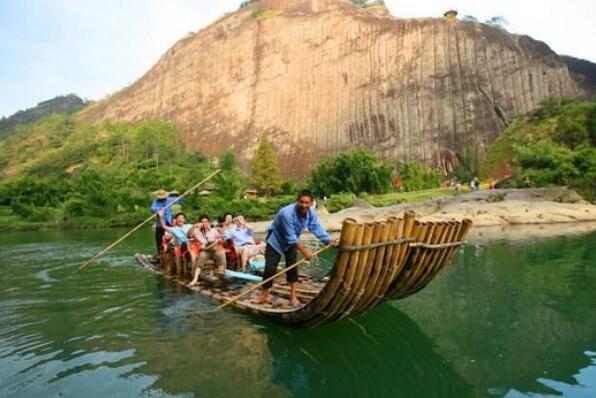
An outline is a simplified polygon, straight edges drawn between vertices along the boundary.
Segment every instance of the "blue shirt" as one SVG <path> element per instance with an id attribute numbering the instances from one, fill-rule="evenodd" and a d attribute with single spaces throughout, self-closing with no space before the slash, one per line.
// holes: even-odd
<path id="1" fill-rule="evenodd" d="M 183 226 L 179 227 L 171 227 L 170 230 L 171 233 L 174 237 L 176 241 L 177 245 L 181 245 L 189 240 L 187 236 L 188 231 L 192 228 L 192 224 L 184 224 Z"/>
<path id="2" fill-rule="evenodd" d="M 157 213 L 160 208 L 166 208 L 164 215 L 164 223 L 167 225 L 171 225 L 173 216 L 172 211 L 171 205 L 179 201 L 179 197 L 169 197 L 165 199 L 158 199 L 154 200 L 149 210 L 153 213 Z M 156 223 L 157 227 L 160 227 L 159 217 L 156 217 L 157 219 Z"/>
<path id="3" fill-rule="evenodd" d="M 244 227 L 238 228 L 237 226 L 233 226 L 225 231 L 224 239 L 231 239 L 236 246 L 241 246 L 245 244 L 254 244 L 253 233 L 251 229 Z"/>
<path id="4" fill-rule="evenodd" d="M 283 208 L 279 211 L 270 227 L 268 228 L 269 234 L 267 242 L 273 249 L 281 255 L 291 247 L 297 243 L 301 234 L 307 229 L 325 244 L 329 244 L 332 240 L 320 223 L 315 210 L 311 207 L 303 218 L 300 216 L 298 211 L 297 204 L 293 203 Z"/>

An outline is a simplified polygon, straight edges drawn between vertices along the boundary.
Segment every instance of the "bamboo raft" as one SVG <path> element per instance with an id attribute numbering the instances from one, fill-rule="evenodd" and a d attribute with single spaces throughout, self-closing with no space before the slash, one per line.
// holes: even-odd
<path id="1" fill-rule="evenodd" d="M 290 307 L 289 298 L 290 287 L 283 276 L 276 280 L 271 293 L 273 304 L 257 305 L 251 302 L 259 294 L 259 290 L 230 304 L 234 307 L 249 313 L 270 317 L 275 321 L 299 327 L 311 327 L 362 314 L 383 301 L 405 298 L 423 289 L 454 257 L 472 226 L 472 220 L 441 222 L 419 222 L 413 213 L 409 212 L 402 218 L 390 218 L 385 221 L 365 223 L 358 223 L 352 219 L 344 220 L 339 240 L 340 244 L 335 264 L 327 276 L 320 280 L 314 280 L 307 275 L 300 273 L 298 285 L 298 297 L 302 304 L 298 307 Z M 189 288 L 220 303 L 225 303 L 255 283 L 235 282 L 219 284 L 201 281 L 198 286 Z M 159 272 L 181 284 L 186 284 L 187 279 L 183 274 L 171 275 L 163 255 L 161 261 L 156 264 L 151 256 L 136 254 L 136 259 L 141 265 Z"/>

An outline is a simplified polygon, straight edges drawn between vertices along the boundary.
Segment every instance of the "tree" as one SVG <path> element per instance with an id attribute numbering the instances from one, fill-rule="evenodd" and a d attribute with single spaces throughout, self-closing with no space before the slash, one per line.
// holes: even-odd
<path id="1" fill-rule="evenodd" d="M 475 16 L 469 15 L 465 15 L 462 17 L 462 21 L 467 22 L 477 23 L 478 21 L 478 20 Z"/>
<path id="2" fill-rule="evenodd" d="M 454 171 L 450 173 L 449 177 L 454 177 L 461 182 L 465 182 L 469 181 L 480 174 L 480 160 L 476 151 L 472 148 L 468 148 L 470 147 L 464 149 L 462 153 L 458 155 L 459 163 L 456 167 Z"/>
<path id="3" fill-rule="evenodd" d="M 321 195 L 326 195 L 343 192 L 357 194 L 362 192 L 373 193 L 383 193 L 388 191 L 391 187 L 391 175 L 394 169 L 392 165 L 378 160 L 377 156 L 373 153 L 358 148 L 323 160 L 312 170 L 308 185 Z"/>
<path id="4" fill-rule="evenodd" d="M 251 182 L 257 190 L 266 194 L 269 195 L 280 191 L 283 180 L 280 169 L 277 157 L 271 145 L 266 136 L 262 136 L 256 153 L 251 166 Z"/>
<path id="5" fill-rule="evenodd" d="M 245 187 L 243 175 L 239 169 L 235 165 L 235 153 L 230 149 L 226 149 L 220 154 L 219 165 L 221 172 L 215 177 L 214 181 L 217 187 L 217 192 L 219 196 L 227 200 L 237 199 L 241 194 Z"/>
<path id="6" fill-rule="evenodd" d="M 219 162 L 219 168 L 223 170 L 233 170 L 235 166 L 235 155 L 232 149 L 224 149 L 220 155 Z"/>
<path id="7" fill-rule="evenodd" d="M 494 27 L 503 28 L 507 25 L 508 25 L 508 22 L 504 17 L 500 16 L 495 16 L 485 20 L 485 24 L 489 25 Z"/>
<path id="8" fill-rule="evenodd" d="M 401 165 L 398 172 L 403 184 L 404 189 L 408 192 L 413 191 L 436 188 L 440 187 L 442 176 L 440 171 L 422 163 L 412 162 L 406 162 Z"/>

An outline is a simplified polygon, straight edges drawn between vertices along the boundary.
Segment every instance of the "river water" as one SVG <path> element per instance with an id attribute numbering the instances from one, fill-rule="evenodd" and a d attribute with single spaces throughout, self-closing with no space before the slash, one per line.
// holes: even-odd
<path id="1" fill-rule="evenodd" d="M 152 249 L 151 231 L 143 231 L 130 238 L 99 263 L 73 275 L 76 266 L 119 236 L 123 231 L 105 230 L 86 232 L 44 232 L 3 234 L 0 238 L 0 397 L 132 397 L 136 396 L 159 397 L 330 397 L 596 397 L 596 233 L 541 240 L 476 242 L 465 247 L 453 263 L 423 291 L 406 300 L 380 305 L 367 315 L 310 330 L 294 330 L 231 310 L 205 315 L 204 310 L 214 307 L 211 302 L 134 265 L 133 253 Z"/>

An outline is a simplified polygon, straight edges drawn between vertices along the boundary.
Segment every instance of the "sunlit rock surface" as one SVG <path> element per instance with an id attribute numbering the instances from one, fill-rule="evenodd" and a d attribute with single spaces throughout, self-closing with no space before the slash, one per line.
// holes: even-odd
<path id="1" fill-rule="evenodd" d="M 380 7 L 362 8 L 343 0 L 261 0 L 224 17 L 197 33 L 179 41 L 137 82 L 86 110 L 82 116 L 89 121 L 106 120 L 137 121 L 143 119 L 164 119 L 180 124 L 188 146 L 216 156 L 222 149 L 233 147 L 245 168 L 253 156 L 260 136 L 267 133 L 278 151 L 283 171 L 288 175 L 301 176 L 308 172 L 308 165 L 326 155 L 362 145 L 392 161 L 421 160 L 431 162 L 437 151 L 454 150 L 459 152 L 468 147 L 484 150 L 502 132 L 513 117 L 532 110 L 547 96 L 577 97 L 583 92 L 571 78 L 566 65 L 546 44 L 526 36 L 513 35 L 499 28 L 451 19 L 398 19 Z"/>

